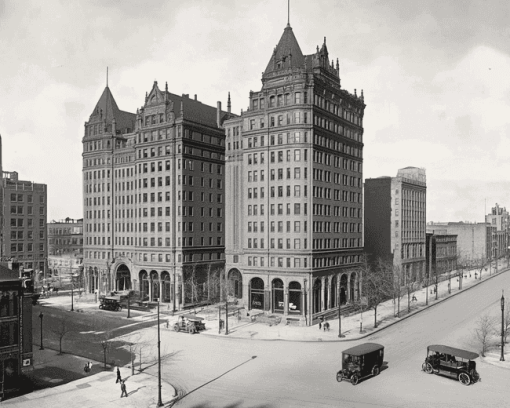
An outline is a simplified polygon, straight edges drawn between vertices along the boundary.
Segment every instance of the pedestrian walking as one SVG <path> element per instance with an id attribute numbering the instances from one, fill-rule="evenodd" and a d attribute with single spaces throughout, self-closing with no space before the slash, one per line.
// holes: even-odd
<path id="1" fill-rule="evenodd" d="M 323 329 L 322 328 L 322 323 L 324 322 L 324 318 L 325 317 L 321 316 L 319 318 L 319 330 Z"/>
<path id="2" fill-rule="evenodd" d="M 117 367 L 117 378 L 116 383 L 117 383 L 121 382 L 122 384 L 122 380 L 120 370 L 118 366 Z"/>
<path id="3" fill-rule="evenodd" d="M 330 329 L 330 325 L 329 322 L 326 321 L 324 324 L 324 331 L 328 331 L 328 333 Z"/>
<path id="4" fill-rule="evenodd" d="M 121 389 L 122 393 L 121 394 L 121 399 L 123 396 L 128 397 L 127 391 L 126 389 L 125 380 L 123 381 L 121 381 Z"/>

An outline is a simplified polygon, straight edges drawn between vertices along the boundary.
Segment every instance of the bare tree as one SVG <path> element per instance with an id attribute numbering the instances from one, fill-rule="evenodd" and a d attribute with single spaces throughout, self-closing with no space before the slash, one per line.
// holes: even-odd
<path id="1" fill-rule="evenodd" d="M 506 345 L 507 342 L 507 338 L 510 332 L 510 308 L 506 308 L 503 320 L 503 340 Z M 501 329 L 500 325 L 495 322 L 494 325 L 494 332 L 493 334 L 499 337 L 501 336 Z"/>
<path id="2" fill-rule="evenodd" d="M 157 364 L 157 345 L 156 341 L 149 339 L 143 337 L 142 333 L 138 333 L 137 335 L 131 337 L 129 342 L 131 353 L 134 355 L 133 362 L 134 367 L 134 361 L 138 356 L 138 371 L 140 373 Z M 175 351 L 169 352 L 165 346 L 161 352 L 161 361 L 168 361 L 174 359 L 179 353 L 179 351 Z"/>
<path id="3" fill-rule="evenodd" d="M 103 352 L 104 368 L 105 370 L 107 367 L 107 358 L 112 346 L 111 343 L 111 339 L 112 335 L 110 331 L 96 331 L 95 334 L 95 343 L 99 344 L 100 345 Z"/>
<path id="4" fill-rule="evenodd" d="M 479 349 L 482 357 L 485 357 L 485 353 L 491 348 L 492 344 L 491 340 L 494 333 L 494 320 L 490 315 L 484 314 L 477 320 L 475 329 L 474 330 L 474 338 L 476 345 Z"/>
<path id="5" fill-rule="evenodd" d="M 379 259 L 374 267 L 368 264 L 366 257 L 362 262 L 363 274 L 362 291 L 367 301 L 367 307 L 374 310 L 374 328 L 377 328 L 377 309 L 380 304 L 392 296 L 393 290 L 393 282 L 394 278 L 392 269 L 388 269 L 388 264 Z"/>
<path id="6" fill-rule="evenodd" d="M 55 334 L 56 334 L 59 339 L 59 355 L 63 355 L 62 348 L 62 344 L 64 336 L 70 332 L 74 331 L 71 327 L 68 315 L 64 315 L 60 317 L 59 316 L 56 327 L 50 330 Z"/>

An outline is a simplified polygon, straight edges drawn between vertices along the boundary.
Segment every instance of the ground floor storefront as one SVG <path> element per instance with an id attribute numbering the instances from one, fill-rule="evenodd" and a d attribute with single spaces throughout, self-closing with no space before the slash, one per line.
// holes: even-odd
<path id="1" fill-rule="evenodd" d="M 318 271 L 314 272 L 298 274 L 253 271 L 247 270 L 241 271 L 235 267 L 227 271 L 232 295 L 238 299 L 238 305 L 242 305 L 247 315 L 260 313 L 271 314 L 280 314 L 288 323 L 297 323 L 301 325 L 312 325 L 320 321 L 321 317 L 326 319 L 337 314 L 339 306 L 360 301 L 360 282 L 357 270 Z"/>

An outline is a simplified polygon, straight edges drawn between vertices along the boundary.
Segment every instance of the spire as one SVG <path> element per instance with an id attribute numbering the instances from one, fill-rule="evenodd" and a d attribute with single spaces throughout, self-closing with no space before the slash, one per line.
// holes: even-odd
<path id="1" fill-rule="evenodd" d="M 108 68 L 107 66 L 106 75 L 106 88 L 108 88 Z"/>
<path id="2" fill-rule="evenodd" d="M 287 27 L 290 27 L 290 0 L 288 0 L 288 20 Z"/>
<path id="3" fill-rule="evenodd" d="M 304 64 L 304 57 L 299 45 L 294 35 L 292 28 L 288 25 L 287 25 L 277 45 L 265 70 L 264 74 L 267 74 L 279 69 L 279 63 L 282 63 L 292 55 L 292 63 L 293 67 L 302 67 Z M 281 66 L 283 69 L 283 64 Z"/>
<path id="4" fill-rule="evenodd" d="M 231 114 L 231 103 L 230 92 L 228 92 L 227 110 L 229 114 L 230 112 Z"/>

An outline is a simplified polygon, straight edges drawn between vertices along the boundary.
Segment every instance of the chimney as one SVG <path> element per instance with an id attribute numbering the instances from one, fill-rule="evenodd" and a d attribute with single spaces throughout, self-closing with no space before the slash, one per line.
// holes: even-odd
<path id="1" fill-rule="evenodd" d="M 228 113 L 231 113 L 231 105 L 230 92 L 228 92 L 228 98 L 227 109 Z"/>
<path id="2" fill-rule="evenodd" d="M 217 127 L 220 128 L 221 126 L 221 101 L 218 101 L 217 104 Z"/>
<path id="3" fill-rule="evenodd" d="M 194 95 L 194 100 L 197 101 L 197 94 Z"/>

